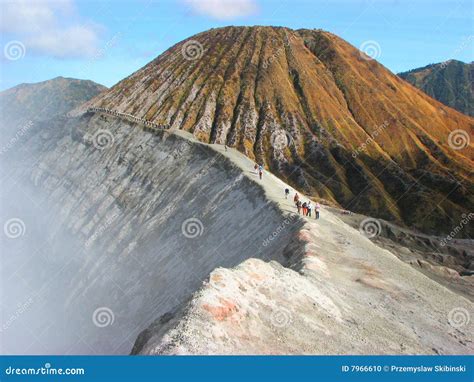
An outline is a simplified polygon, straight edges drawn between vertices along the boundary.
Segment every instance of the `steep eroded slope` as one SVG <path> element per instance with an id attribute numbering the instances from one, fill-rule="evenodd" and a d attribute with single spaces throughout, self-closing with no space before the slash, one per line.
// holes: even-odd
<path id="1" fill-rule="evenodd" d="M 469 142 L 474 128 L 474 120 L 439 103 L 413 87 L 337 36 L 318 30 L 296 30 L 272 27 L 227 27 L 200 33 L 172 47 L 147 65 L 76 111 L 84 111 L 89 106 L 104 107 L 133 114 L 178 129 L 189 131 L 202 141 L 232 145 L 249 157 L 265 164 L 274 173 L 313 196 L 317 196 L 355 211 L 403 223 L 430 233 L 447 232 L 461 220 L 462 214 L 474 210 L 472 174 L 472 146 Z M 473 228 L 468 226 L 460 235 L 473 236 Z"/>

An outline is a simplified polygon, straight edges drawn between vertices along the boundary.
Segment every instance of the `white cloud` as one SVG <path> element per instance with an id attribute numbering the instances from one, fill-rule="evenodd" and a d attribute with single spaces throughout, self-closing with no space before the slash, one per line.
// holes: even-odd
<path id="1" fill-rule="evenodd" d="M 252 15 L 258 12 L 258 6 L 255 0 L 183 0 L 198 14 L 205 15 L 220 20 L 227 20 Z"/>
<path id="2" fill-rule="evenodd" d="M 83 23 L 79 18 L 73 0 L 9 0 L 2 3 L 0 15 L 0 31 L 10 33 L 15 39 L 20 40 L 26 45 L 27 51 L 35 51 L 39 53 L 61 58 L 78 57 L 91 57 L 96 53 L 99 41 L 98 34 L 99 26 L 89 23 Z"/>

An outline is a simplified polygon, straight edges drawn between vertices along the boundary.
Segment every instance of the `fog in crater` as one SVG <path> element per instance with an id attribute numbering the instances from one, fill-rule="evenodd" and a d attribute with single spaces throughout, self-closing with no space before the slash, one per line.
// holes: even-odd
<path id="1" fill-rule="evenodd" d="M 283 251 L 287 238 L 296 227 L 291 227 L 267 244 L 262 244 L 284 220 L 278 209 L 264 197 L 263 191 L 244 176 L 238 168 L 207 147 L 167 133 L 151 133 L 134 124 L 109 116 L 88 114 L 80 118 L 62 118 L 37 124 L 2 156 L 2 175 L 1 214 L 3 229 L 1 243 L 1 341 L 3 354 L 128 354 L 138 334 L 157 318 L 188 300 L 216 266 L 231 267 L 250 257 L 283 261 Z"/>

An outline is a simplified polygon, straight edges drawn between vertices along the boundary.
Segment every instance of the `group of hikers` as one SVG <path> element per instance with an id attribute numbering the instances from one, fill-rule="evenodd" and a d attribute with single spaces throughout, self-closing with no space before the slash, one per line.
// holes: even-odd
<path id="1" fill-rule="evenodd" d="M 310 201 L 306 202 L 302 202 L 299 197 L 298 193 L 295 193 L 293 200 L 297 209 L 299 215 L 300 213 L 301 215 L 310 217 L 312 216 L 313 206 Z M 319 203 L 314 204 L 315 219 L 319 219 L 320 215 L 320 211 L 321 207 Z M 290 191 L 287 187 L 285 190 L 285 198 L 287 199 L 289 195 Z"/>
<path id="2" fill-rule="evenodd" d="M 312 217 L 313 206 L 310 201 L 306 202 L 302 202 L 297 192 L 296 192 L 293 200 L 297 209 L 298 214 L 302 214 L 304 216 Z M 263 171 L 263 166 L 256 163 L 254 166 L 254 169 L 259 176 L 259 179 L 262 179 Z M 315 203 L 314 207 L 315 219 L 320 219 L 320 211 L 321 207 L 319 203 Z M 289 188 L 285 188 L 285 199 L 288 199 L 290 192 Z"/>

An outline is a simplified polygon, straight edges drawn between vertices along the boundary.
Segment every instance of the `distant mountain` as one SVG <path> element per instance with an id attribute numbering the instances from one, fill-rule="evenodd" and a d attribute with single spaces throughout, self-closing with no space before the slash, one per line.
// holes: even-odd
<path id="1" fill-rule="evenodd" d="M 59 115 L 65 114 L 72 109 L 94 97 L 107 88 L 92 81 L 60 77 L 38 83 L 22 84 L 0 92 L 1 124 L 8 127 L 12 126 L 16 127 L 29 121 L 44 120 Z"/>
<path id="2" fill-rule="evenodd" d="M 432 97 L 446 105 L 451 107 L 468 115 L 474 116 L 474 63 L 464 63 L 460 61 L 452 60 L 441 63 L 433 64 L 398 74 L 400 77 L 406 80 Z"/>
<path id="3" fill-rule="evenodd" d="M 202 141 L 232 146 L 305 193 L 357 212 L 407 224 L 426 232 L 442 232 L 458 223 L 464 214 L 474 209 L 474 197 L 471 192 L 472 150 L 469 140 L 474 131 L 474 119 L 439 103 L 414 87 L 336 35 L 320 30 L 291 30 L 286 27 L 220 27 L 198 34 L 173 46 L 141 69 L 78 108 L 74 112 L 86 111 L 87 107 L 103 107 L 135 115 L 173 128 L 186 130 Z M 459 147 L 453 147 L 452 140 L 459 135 Z M 461 234 L 469 235 L 467 227 Z"/>

